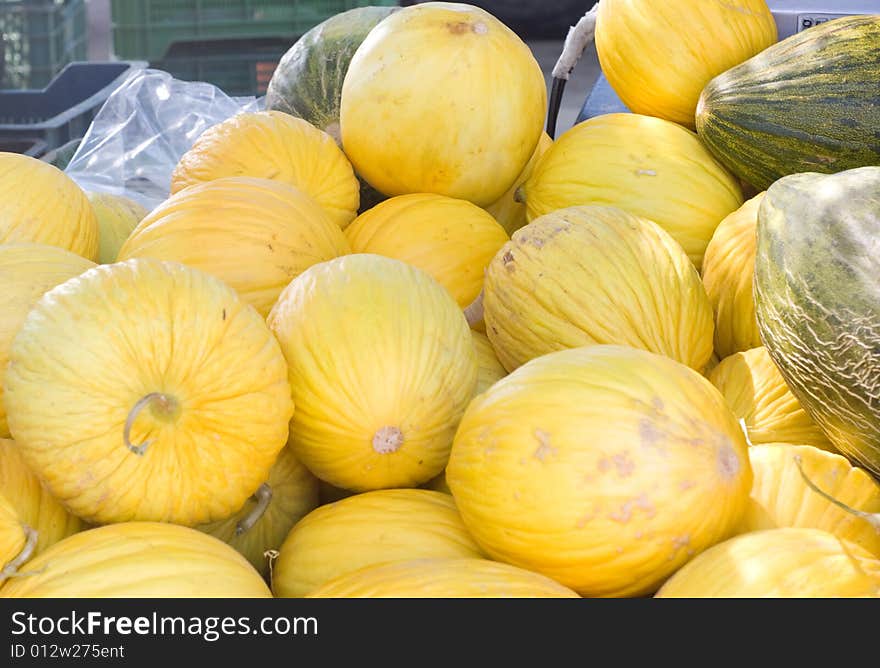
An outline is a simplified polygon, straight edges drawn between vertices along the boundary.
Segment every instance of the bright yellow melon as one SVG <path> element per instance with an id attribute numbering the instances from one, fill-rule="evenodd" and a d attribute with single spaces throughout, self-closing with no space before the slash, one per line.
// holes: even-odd
<path id="1" fill-rule="evenodd" d="M 759 347 L 733 354 L 723 359 L 708 375 L 709 380 L 718 388 L 736 415 L 744 420 L 751 444 L 772 443 L 777 442 L 812 445 L 830 451 L 837 451 L 820 428 L 814 423 L 789 388 L 779 370 L 764 347 Z"/>
<path id="2" fill-rule="evenodd" d="M 0 590 L 0 598 L 269 598 L 272 594 L 263 579 L 245 558 L 224 542 L 194 529 L 168 523 L 140 522 L 123 522 L 77 533 L 55 544 L 21 568 L 27 574 L 8 580 Z"/>
<path id="3" fill-rule="evenodd" d="M 269 577 L 269 561 L 267 553 L 278 549 L 293 526 L 319 505 L 318 479 L 294 457 L 290 448 L 284 447 L 270 471 L 268 478 L 238 512 L 226 519 L 197 528 L 218 538 L 229 544 L 245 556 L 254 567 L 265 577 Z"/>
<path id="4" fill-rule="evenodd" d="M 526 205 L 517 199 L 516 191 L 531 175 L 538 161 L 544 154 L 553 142 L 547 133 L 543 132 L 534 153 L 520 174 L 505 194 L 495 202 L 486 206 L 486 210 L 495 217 L 498 222 L 503 226 L 509 235 L 527 224 Z"/>
<path id="5" fill-rule="evenodd" d="M 21 154 L 0 152 L 0 244 L 27 242 L 46 244 L 59 247 L 93 261 L 97 259 L 99 247 L 97 218 L 84 191 L 65 173 L 49 163 Z"/>
<path id="6" fill-rule="evenodd" d="M 26 243 L 0 244 L 0 381 L 6 368 L 13 339 L 34 303 L 49 289 L 94 267 L 95 263 L 67 250 L 52 245 Z M 6 437 L 10 435 L 7 423 L 2 384 L 0 383 L 0 437 Z"/>
<path id="7" fill-rule="evenodd" d="M 677 0 L 662 2 L 655 0 L 601 0 L 595 27 L 595 45 L 602 71 L 623 102 L 634 112 L 659 117 L 694 128 L 697 103 L 702 89 L 715 76 L 750 58 L 777 41 L 777 25 L 765 0 L 738 0 L 731 2 L 716 0 Z"/>
<path id="8" fill-rule="evenodd" d="M 475 389 L 475 395 L 483 392 L 500 379 L 507 375 L 507 371 L 499 360 L 487 335 L 483 333 L 472 330 L 472 336 L 477 356 L 478 370 L 477 383 Z"/>
<path id="9" fill-rule="evenodd" d="M 870 513 L 880 513 L 880 484 L 864 469 L 854 466 L 844 457 L 809 445 L 767 444 L 753 446 L 748 450 L 754 477 L 750 505 L 739 526 L 740 533 L 779 527 L 802 527 L 823 529 L 865 548 L 880 558 L 880 533 L 869 521 L 837 505 L 811 488 L 803 476 L 826 494 L 855 510 Z"/>
<path id="10" fill-rule="evenodd" d="M 144 206 L 127 197 L 110 193 L 96 192 L 86 192 L 96 216 L 99 229 L 99 249 L 97 261 L 102 264 L 115 262 L 121 246 L 137 225 L 149 212 Z"/>
<path id="11" fill-rule="evenodd" d="M 550 353 L 524 365 L 472 400 L 457 431 L 445 475 L 466 526 L 480 546 L 494 559 L 544 574 L 586 596 L 624 597 L 652 594 L 665 579 L 702 550 L 732 535 L 747 506 L 752 479 L 745 438 L 735 417 L 718 392 L 701 374 L 667 357 L 625 346 L 600 345 Z"/>
<path id="12" fill-rule="evenodd" d="M 342 146 L 359 174 L 376 189 L 389 196 L 413 193 L 434 193 L 471 201 L 485 207 L 501 198 L 524 168 L 538 145 L 546 114 L 546 85 L 543 73 L 529 47 L 515 33 L 488 12 L 464 3 L 426 2 L 400 9 L 375 27 L 355 52 L 343 82 L 340 111 Z"/>
<path id="13" fill-rule="evenodd" d="M 725 217 L 743 204 L 743 194 L 739 181 L 717 162 L 695 133 L 677 124 L 657 118 L 631 113 L 612 113 L 594 117 L 579 123 L 558 137 L 536 166 L 531 176 L 520 189 L 520 198 L 525 200 L 529 221 L 555 210 L 576 205 L 596 204 L 617 206 L 659 224 L 682 246 L 699 270 L 704 252 L 716 228 Z"/>
<path id="14" fill-rule="evenodd" d="M 7 490 L 3 489 L 0 493 L 0 586 L 9 577 L 18 573 L 20 568 L 31 556 L 35 546 L 36 532 L 25 523 L 10 499 Z M 0 597 L 2 597 L 2 588 L 0 588 Z"/>
<path id="15" fill-rule="evenodd" d="M 545 576 L 506 564 L 476 558 L 462 559 L 437 559 L 423 558 L 388 563 L 366 567 L 334 579 L 310 594 L 307 598 L 579 598 L 575 592 Z"/>
<path id="16" fill-rule="evenodd" d="M 404 261 L 427 272 L 449 291 L 461 308 L 467 308 L 476 298 L 482 289 L 485 269 L 497 251 L 510 238 L 502 227 L 489 213 L 469 201 L 431 194 L 412 194 L 390 198 L 360 215 L 344 232 L 354 252 L 379 254 Z"/>
<path id="17" fill-rule="evenodd" d="M 15 508 L 22 521 L 37 532 L 38 541 L 35 547 L 35 554 L 64 538 L 83 529 L 84 525 L 80 519 L 68 511 L 42 484 L 37 476 L 26 463 L 14 441 L 0 438 L 0 488 Z"/>
<path id="18" fill-rule="evenodd" d="M 267 179 L 247 177 L 225 177 L 190 187 L 172 196 L 143 219 L 119 251 L 118 260 L 143 257 L 179 262 L 219 277 L 265 317 L 285 286 L 309 266 L 350 252 L 349 245 L 340 229 L 323 209 L 296 187 Z"/>
<path id="19" fill-rule="evenodd" d="M 318 508 L 295 525 L 284 541 L 273 567 L 272 590 L 276 597 L 303 597 L 335 578 L 368 566 L 386 562 L 422 558 L 478 558 L 484 556 L 466 529 L 450 495 L 423 489 L 389 489 L 366 492 Z"/>
<path id="20" fill-rule="evenodd" d="M 512 238 L 492 259 L 485 278 L 483 306 L 488 338 L 505 368 L 511 370 L 540 355 L 559 350 L 595 344 L 617 344 L 633 346 L 668 356 L 701 371 L 712 355 L 712 310 L 697 271 L 679 245 L 660 226 L 615 207 L 583 206 L 560 210 L 544 216 L 515 232 Z"/>
<path id="21" fill-rule="evenodd" d="M 753 282 L 755 261 L 757 212 L 764 193 L 762 192 L 746 201 L 742 206 L 723 219 L 715 231 L 706 249 L 702 267 L 702 279 L 712 304 L 715 318 L 715 349 L 721 358 L 762 345 L 756 319 L 753 292 Z"/>
<path id="22" fill-rule="evenodd" d="M 825 531 L 813 528 L 779 528 L 751 532 L 734 537 L 712 547 L 696 557 L 668 579 L 655 595 L 661 598 L 795 598 L 880 597 L 880 560 L 863 548 Z"/>
<path id="23" fill-rule="evenodd" d="M 189 186 L 223 177 L 242 176 L 273 179 L 295 186 L 315 200 L 340 228 L 344 228 L 356 217 L 360 198 L 360 186 L 350 163 L 333 138 L 304 120 L 279 111 L 241 112 L 207 129 L 181 158 L 172 175 L 171 194 L 176 193 Z"/>
<path id="24" fill-rule="evenodd" d="M 454 433 L 477 381 L 476 355 L 465 315 L 447 291 L 425 272 L 398 260 L 373 254 L 354 254 L 312 266 L 288 285 L 266 320 L 281 345 L 289 370 L 289 383 L 296 409 L 290 427 L 293 453 L 320 478 L 335 486 L 356 491 L 392 487 L 415 487 L 444 470 Z"/>
<path id="25" fill-rule="evenodd" d="M 221 280 L 180 264 L 149 259 L 135 259 L 96 267 L 46 292 L 29 312 L 12 345 L 4 390 L 9 428 L 25 460 L 55 497 L 74 513 L 94 525 L 140 519 L 195 525 L 230 517 L 265 480 L 287 438 L 289 421 L 293 412 L 284 356 L 262 317 Z"/>

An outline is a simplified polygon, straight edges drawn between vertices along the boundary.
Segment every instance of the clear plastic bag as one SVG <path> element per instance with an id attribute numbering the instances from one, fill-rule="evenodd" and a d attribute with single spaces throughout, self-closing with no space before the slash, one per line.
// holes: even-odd
<path id="1" fill-rule="evenodd" d="M 152 210 L 169 196 L 171 175 L 180 158 L 206 129 L 242 111 L 258 111 L 264 107 L 264 98 L 227 96 L 222 90 L 209 83 L 180 81 L 162 70 L 142 69 L 129 78 L 111 95 L 100 109 L 64 171 L 85 190 L 103 192 L 125 196 Z"/>

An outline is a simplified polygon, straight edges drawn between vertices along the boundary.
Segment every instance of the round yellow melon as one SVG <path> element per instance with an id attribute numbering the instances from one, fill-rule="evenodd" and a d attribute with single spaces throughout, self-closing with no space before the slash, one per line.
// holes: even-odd
<path id="1" fill-rule="evenodd" d="M 83 529 L 84 525 L 80 518 L 73 515 L 44 487 L 37 476 L 25 462 L 19 449 L 13 440 L 0 438 L 0 489 L 12 504 L 24 523 L 36 531 L 38 540 L 35 546 L 35 555 L 58 541 Z"/>
<path id="2" fill-rule="evenodd" d="M 360 198 L 360 186 L 351 164 L 333 138 L 303 119 L 275 110 L 240 113 L 207 129 L 180 159 L 172 174 L 171 193 L 176 193 L 189 186 L 223 177 L 242 176 L 273 179 L 295 186 L 314 200 L 340 228 L 344 228 L 356 217 Z"/>
<path id="3" fill-rule="evenodd" d="M 434 193 L 467 200 L 484 207 L 501 198 L 524 168 L 538 145 L 546 115 L 546 85 L 544 75 L 529 47 L 508 27 L 485 10 L 463 3 L 426 2 L 403 8 L 377 24 L 354 54 L 342 86 L 340 113 L 342 146 L 357 171 L 368 183 L 387 196 L 415 193 Z"/>
<path id="4" fill-rule="evenodd" d="M 833 598 L 880 597 L 880 560 L 860 546 L 820 529 L 810 528 L 779 528 L 751 532 L 734 537 L 712 547 L 696 557 L 669 578 L 655 595 L 659 598 Z"/>
<path id="5" fill-rule="evenodd" d="M 296 409 L 290 427 L 293 454 L 320 478 L 335 486 L 356 491 L 393 487 L 416 487 L 438 474 L 446 464 L 454 433 L 478 379 L 476 356 L 467 321 L 448 291 L 423 271 L 401 261 L 373 254 L 353 254 L 315 265 L 293 280 L 281 295 L 266 320 L 281 345 L 289 370 L 289 383 Z"/>
<path id="6" fill-rule="evenodd" d="M 759 347 L 733 354 L 723 359 L 708 375 L 709 380 L 718 388 L 736 415 L 744 421 L 751 444 L 772 443 L 776 442 L 811 445 L 830 451 L 837 452 L 824 433 L 811 419 L 789 388 L 765 347 Z"/>
<path id="7" fill-rule="evenodd" d="M 744 196 L 739 181 L 717 162 L 695 133 L 677 124 L 657 118 L 631 113 L 611 113 L 594 117 L 577 124 L 557 138 L 544 155 L 519 191 L 519 198 L 525 201 L 529 221 L 556 210 L 576 205 L 593 204 L 617 206 L 659 224 L 682 246 L 697 268 L 701 268 L 703 254 L 716 228 L 723 219 L 742 205 Z"/>
<path id="8" fill-rule="evenodd" d="M 317 508 L 294 526 L 284 541 L 273 567 L 272 588 L 275 597 L 303 597 L 335 578 L 368 566 L 386 562 L 422 558 L 481 558 L 483 554 L 468 533 L 450 495 L 424 489 L 388 489 L 366 492 Z"/>
<path id="9" fill-rule="evenodd" d="M 664 580 L 699 552 L 732 535 L 747 506 L 752 479 L 745 438 L 735 417 L 718 392 L 700 373 L 666 357 L 627 346 L 599 345 L 551 353 L 530 361 L 472 400 L 457 431 L 446 471 L 447 482 L 467 528 L 491 558 L 547 575 L 587 597 L 641 596 L 654 592 Z"/>
<path id="10" fill-rule="evenodd" d="M 26 243 L 0 244 L 0 323 L 0 381 L 8 364 L 10 347 L 29 310 L 46 291 L 94 267 L 95 263 L 67 250 L 52 245 Z M 0 382 L 0 438 L 10 436 L 6 416 L 2 383 Z"/>
<path id="11" fill-rule="evenodd" d="M 245 556 L 252 565 L 265 577 L 269 576 L 269 560 L 266 554 L 278 549 L 293 526 L 319 505 L 318 479 L 294 457 L 289 447 L 284 447 L 270 471 L 268 478 L 238 512 L 225 520 L 197 527 L 229 544 Z"/>
<path id="12" fill-rule="evenodd" d="M 99 192 L 86 192 L 96 216 L 99 229 L 99 249 L 97 261 L 103 264 L 115 262 L 121 246 L 137 225 L 149 212 L 145 207 L 131 199 L 121 195 Z"/>
<path id="13" fill-rule="evenodd" d="M 20 568 L 31 556 L 35 546 L 36 532 L 23 521 L 16 508 L 8 496 L 8 491 L 4 488 L 0 493 L 0 586 L 9 577 L 18 573 Z M 0 589 L 0 597 L 2 597 L 2 589 Z"/>
<path id="14" fill-rule="evenodd" d="M 486 334 L 472 330 L 472 337 L 477 357 L 478 371 L 475 395 L 481 393 L 490 387 L 496 382 L 507 375 L 507 371 L 501 363 L 496 354 L 491 342 Z"/>
<path id="15" fill-rule="evenodd" d="M 9 428 L 24 458 L 52 494 L 74 513 L 94 525 L 138 519 L 195 525 L 230 517 L 264 481 L 284 444 L 293 411 L 284 358 L 263 318 L 222 281 L 185 265 L 148 259 L 136 259 L 96 267 L 48 291 L 32 308 L 12 344 L 4 391 Z"/>
<path id="16" fill-rule="evenodd" d="M 86 194 L 75 182 L 62 171 L 51 164 L 32 157 L 14 153 L 0 152 L 0 244 L 25 242 L 46 244 L 59 247 L 93 261 L 99 256 L 98 221 Z"/>
<path id="17" fill-rule="evenodd" d="M 0 589 L 1 598 L 271 598 L 271 592 L 261 576 L 242 555 L 218 539 L 193 529 L 169 523 L 149 522 L 125 522 L 91 529 L 73 535 L 57 543 L 27 563 L 20 576 L 9 580 Z"/>
<path id="18" fill-rule="evenodd" d="M 675 0 L 667 3 L 654 0 L 602 0 L 598 5 L 595 33 L 595 43 L 600 65 L 610 84 L 627 107 L 634 112 L 659 117 L 694 128 L 697 103 L 702 89 L 715 76 L 750 58 L 777 41 L 777 26 L 766 0 L 738 0 L 734 3 L 715 0 Z"/>
<path id="19" fill-rule="evenodd" d="M 739 208 L 723 219 L 715 231 L 706 249 L 702 267 L 702 279 L 713 308 L 715 320 L 715 349 L 721 358 L 762 345 L 757 322 L 753 294 L 753 282 L 755 262 L 757 211 L 765 193 L 761 192 L 748 200 Z"/>
<path id="20" fill-rule="evenodd" d="M 665 355 L 701 371 L 712 355 L 712 310 L 697 272 L 680 246 L 659 225 L 615 207 L 583 206 L 560 210 L 544 216 L 515 232 L 512 238 L 494 257 L 486 273 L 483 302 L 487 334 L 503 366 L 510 371 L 531 359 L 553 351 L 595 344 L 623 344 Z"/>
<path id="21" fill-rule="evenodd" d="M 506 564 L 478 558 L 448 559 L 433 558 L 420 558 L 369 566 L 335 578 L 311 593 L 307 598 L 570 598 L 579 598 L 575 592 L 545 576 Z"/>
<path id="22" fill-rule="evenodd" d="M 543 132 L 534 153 L 528 162 L 507 192 L 495 202 L 487 206 L 486 210 L 501 224 L 509 235 L 527 224 L 526 205 L 517 199 L 516 191 L 531 175 L 538 161 L 544 154 L 553 142 L 548 133 Z"/>
<path id="23" fill-rule="evenodd" d="M 468 307 L 477 297 L 482 289 L 485 269 L 497 251 L 510 238 L 503 228 L 489 213 L 468 201 L 432 194 L 409 194 L 390 198 L 361 214 L 344 232 L 353 252 L 378 254 L 404 261 L 427 272 L 447 289 L 462 309 Z"/>
<path id="24" fill-rule="evenodd" d="M 748 450 L 754 477 L 750 504 L 738 528 L 740 533 L 780 527 L 801 527 L 822 529 L 861 546 L 880 558 L 880 531 L 867 520 L 839 506 L 810 487 L 807 479 L 822 491 L 850 508 L 867 513 L 880 514 L 880 485 L 867 471 L 851 464 L 845 457 L 808 445 L 767 444 L 753 446 Z"/>
<path id="25" fill-rule="evenodd" d="M 322 208 L 296 187 L 281 182 L 251 177 L 225 177 L 190 187 L 172 196 L 145 217 L 125 242 L 118 254 L 118 260 L 145 257 L 182 263 L 221 278 L 265 318 L 285 286 L 309 266 L 351 252 L 342 231 Z"/>

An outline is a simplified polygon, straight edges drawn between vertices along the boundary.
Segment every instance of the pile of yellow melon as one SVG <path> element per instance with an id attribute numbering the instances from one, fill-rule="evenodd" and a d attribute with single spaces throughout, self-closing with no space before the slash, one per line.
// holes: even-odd
<path id="1" fill-rule="evenodd" d="M 678 111 L 604 115 L 582 122 L 552 141 L 545 133 L 545 80 L 527 45 L 493 16 L 470 5 L 428 2 L 400 9 L 381 22 L 354 55 L 342 92 L 341 143 L 302 119 L 277 111 L 244 112 L 203 132 L 169 176 L 169 198 L 151 211 L 107 193 L 86 193 L 63 172 L 34 158 L 0 153 L 0 597 L 405 597 L 876 596 L 880 593 L 880 536 L 870 517 L 880 510 L 880 483 L 834 450 L 788 389 L 757 337 L 751 291 L 757 194 L 750 195 L 706 150 Z M 729 10 L 725 20 L 747 24 L 773 42 L 772 17 Z M 760 40 L 737 45 L 729 34 L 715 71 L 761 47 Z M 360 178 L 385 198 L 370 209 L 359 206 Z M 709 77 L 713 72 L 682 66 L 683 77 Z M 600 19 L 596 43 L 611 48 Z"/>

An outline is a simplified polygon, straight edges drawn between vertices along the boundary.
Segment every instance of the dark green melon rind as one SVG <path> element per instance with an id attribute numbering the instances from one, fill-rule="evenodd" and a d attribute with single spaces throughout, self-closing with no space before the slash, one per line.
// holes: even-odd
<path id="1" fill-rule="evenodd" d="M 762 342 L 796 398 L 834 444 L 848 458 L 880 477 L 880 167 L 868 166 L 835 174 L 807 173 L 782 177 L 769 187 L 758 211 L 754 291 L 756 314 Z"/>
<path id="2" fill-rule="evenodd" d="M 787 38 L 714 78 L 703 89 L 696 115 L 697 133 L 707 146 L 726 167 L 759 190 L 764 190 L 780 176 L 804 172 L 832 173 L 880 162 L 880 16 L 853 16 L 830 21 Z"/>
<path id="3" fill-rule="evenodd" d="M 266 109 L 281 111 L 304 119 L 332 135 L 339 141 L 339 109 L 343 81 L 354 53 L 372 29 L 383 19 L 399 8 L 394 6 L 364 6 L 341 12 L 327 19 L 302 35 L 281 59 L 269 83 L 266 96 Z"/>

